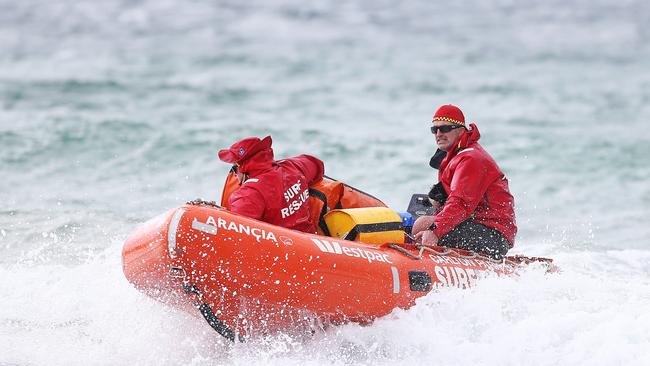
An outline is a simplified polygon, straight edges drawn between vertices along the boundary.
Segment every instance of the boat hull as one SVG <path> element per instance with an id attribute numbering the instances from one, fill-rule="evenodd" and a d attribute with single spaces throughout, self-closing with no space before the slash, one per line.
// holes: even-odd
<path id="1" fill-rule="evenodd" d="M 202 205 L 184 205 L 159 216 L 142 225 L 127 240 L 123 249 L 123 270 L 128 280 L 146 294 L 174 306 L 191 309 L 193 304 L 200 307 L 203 314 L 213 327 L 229 338 L 271 334 L 277 332 L 298 332 L 348 321 L 366 323 L 389 313 L 396 308 L 408 308 L 414 305 L 416 299 L 439 287 L 450 286 L 462 288 L 470 287 L 485 274 L 510 275 L 523 263 L 534 259 L 512 258 L 499 262 L 467 252 L 436 248 L 424 251 L 386 245 L 379 246 L 302 233 L 239 216 L 223 209 Z"/>

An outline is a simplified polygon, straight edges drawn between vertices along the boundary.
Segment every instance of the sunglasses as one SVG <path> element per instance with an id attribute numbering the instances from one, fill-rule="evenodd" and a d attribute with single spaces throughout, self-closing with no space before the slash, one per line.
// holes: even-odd
<path id="1" fill-rule="evenodd" d="M 458 125 L 445 125 L 441 126 L 433 126 L 431 127 L 431 131 L 434 135 L 439 131 L 441 131 L 443 133 L 447 133 L 455 129 L 462 128 L 464 128 L 464 126 Z"/>
<path id="2" fill-rule="evenodd" d="M 238 175 L 240 174 L 240 164 L 236 163 L 234 164 L 233 164 L 230 171 L 231 171 L 231 173 Z M 248 174 L 246 173 L 242 173 L 240 177 L 240 184 L 244 183 L 248 178 Z"/>

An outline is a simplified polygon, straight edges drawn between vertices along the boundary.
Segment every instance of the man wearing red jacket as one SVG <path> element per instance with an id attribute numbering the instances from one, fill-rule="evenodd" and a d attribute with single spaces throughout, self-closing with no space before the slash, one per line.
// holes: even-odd
<path id="1" fill-rule="evenodd" d="M 229 198 L 230 211 L 248 217 L 291 229 L 311 233 L 316 233 L 316 227 L 311 218 L 309 207 L 309 185 L 322 179 L 324 172 L 324 165 L 322 161 L 312 156 L 305 154 L 279 161 L 275 161 L 271 146 L 272 142 L 271 135 L 261 139 L 253 136 L 234 143 L 229 149 L 220 150 L 218 154 L 221 160 L 235 165 L 242 184 Z"/>
<path id="2" fill-rule="evenodd" d="M 447 153 L 439 168 L 438 178 L 447 196 L 446 200 L 435 215 L 419 217 L 412 230 L 418 241 L 427 246 L 437 245 L 470 250 L 498 259 L 502 258 L 513 245 L 517 229 L 514 210 L 514 199 L 509 191 L 507 179 L 491 156 L 477 143 L 481 135 L 473 122 L 467 129 L 463 113 L 458 107 L 451 105 L 444 105 L 437 110 L 434 116 L 431 129 L 439 148 Z"/>

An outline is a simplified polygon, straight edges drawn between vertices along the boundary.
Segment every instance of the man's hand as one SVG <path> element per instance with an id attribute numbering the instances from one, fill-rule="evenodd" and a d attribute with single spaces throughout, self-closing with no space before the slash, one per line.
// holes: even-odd
<path id="1" fill-rule="evenodd" d="M 421 243 L 421 245 L 428 246 L 433 246 L 437 245 L 439 240 L 432 230 L 424 230 L 426 231 L 422 231 L 415 235 L 415 237 L 416 241 Z"/>
<path id="2" fill-rule="evenodd" d="M 412 228 L 412 234 L 416 235 L 421 232 L 429 229 L 429 228 L 434 222 L 435 217 L 433 216 L 420 216 L 415 222 Z"/>

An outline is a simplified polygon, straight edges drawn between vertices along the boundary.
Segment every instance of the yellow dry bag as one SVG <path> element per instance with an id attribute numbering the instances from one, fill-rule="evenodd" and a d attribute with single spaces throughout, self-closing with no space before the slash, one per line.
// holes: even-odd
<path id="1" fill-rule="evenodd" d="M 404 230 L 401 217 L 394 211 L 386 207 L 369 207 L 365 208 L 341 209 L 332 210 L 323 216 L 331 236 L 341 238 L 347 240 L 359 241 L 364 243 L 380 245 L 386 243 L 404 243 Z"/>

